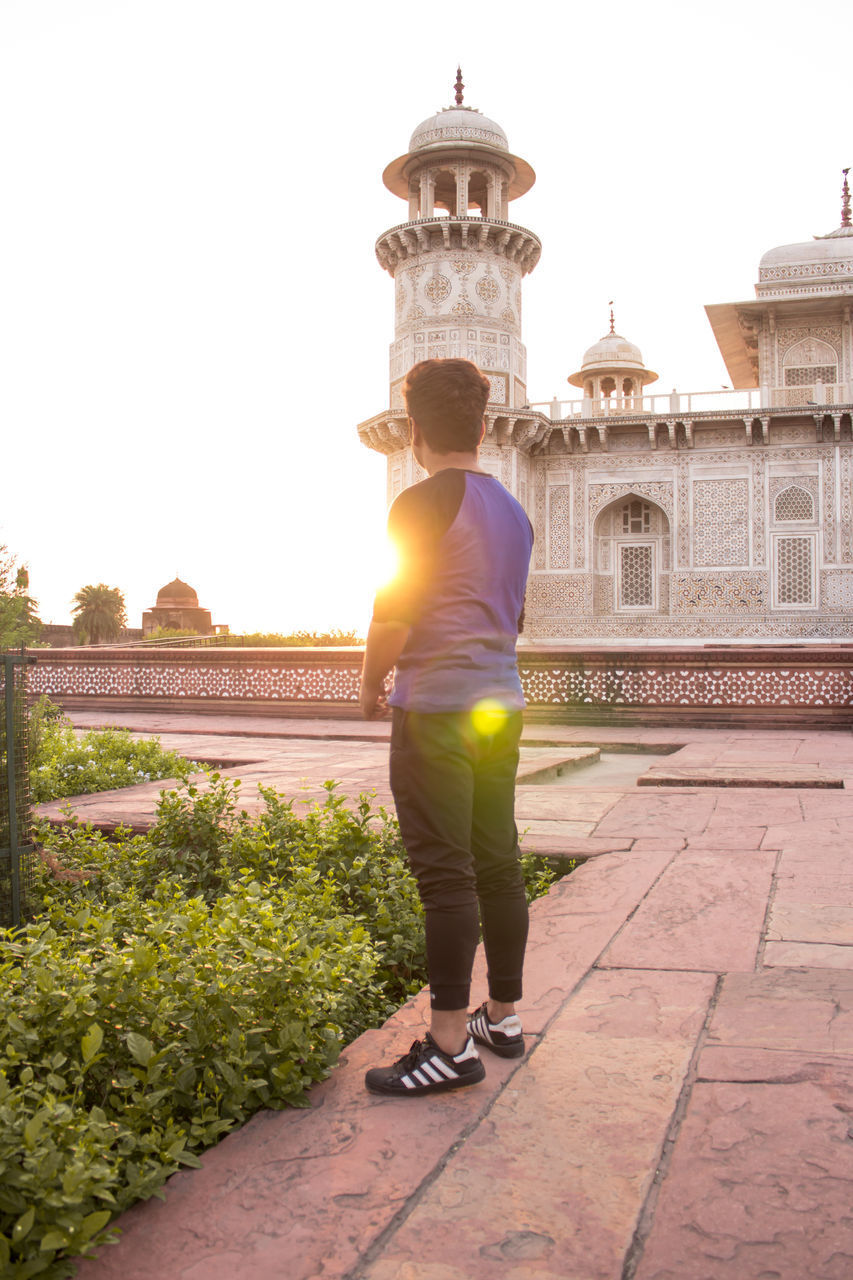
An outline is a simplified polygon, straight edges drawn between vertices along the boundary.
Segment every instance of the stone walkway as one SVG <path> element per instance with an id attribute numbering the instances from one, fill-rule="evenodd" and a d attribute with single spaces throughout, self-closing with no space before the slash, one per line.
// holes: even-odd
<path id="1" fill-rule="evenodd" d="M 347 1049 L 331 1077 L 312 1091 L 311 1109 L 261 1114 L 204 1156 L 202 1169 L 173 1176 L 164 1195 L 125 1214 L 121 1243 L 80 1266 L 80 1280 L 273 1280 L 486 1280 L 848 1280 L 853 1273 L 853 960 L 853 736 L 840 732 L 593 729 L 531 725 L 523 765 L 535 780 L 518 788 L 517 813 L 527 846 L 574 854 L 587 860 L 533 907 L 523 1018 L 529 1052 L 518 1062 L 486 1055 L 487 1080 L 457 1094 L 415 1101 L 383 1100 L 363 1091 L 363 1071 L 406 1050 L 429 1014 L 424 994 Z M 241 777 L 248 801 L 258 780 L 316 795 L 325 777 L 339 777 L 345 790 L 374 787 L 384 801 L 387 725 L 213 717 L 112 716 L 197 758 L 247 762 L 223 770 Z M 80 813 L 112 823 L 123 813 L 142 827 L 151 820 L 154 787 L 87 800 Z M 578 747 L 600 746 L 602 762 L 576 765 Z M 630 742 L 668 759 L 610 754 Z M 483 971 L 478 960 L 474 1000 L 483 997 Z"/>

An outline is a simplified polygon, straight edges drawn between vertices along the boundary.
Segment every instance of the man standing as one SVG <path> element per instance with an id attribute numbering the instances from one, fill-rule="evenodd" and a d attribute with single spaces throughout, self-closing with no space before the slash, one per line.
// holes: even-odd
<path id="1" fill-rule="evenodd" d="M 365 1084 L 371 1092 L 408 1097 L 474 1084 L 486 1074 L 474 1041 L 503 1056 L 521 1056 L 524 1045 L 515 1003 L 520 997 L 528 918 L 514 816 L 514 793 L 523 704 L 515 650 L 534 535 L 524 510 L 499 482 L 480 469 L 478 456 L 490 383 L 475 365 L 462 359 L 430 359 L 413 366 L 403 386 L 414 455 L 430 478 L 404 491 L 390 508 L 388 528 L 400 562 L 393 582 L 378 593 L 366 644 L 360 698 L 362 713 L 369 720 L 393 710 L 389 774 L 402 836 L 424 907 L 431 1002 L 430 1031 L 393 1065 L 368 1070 Z M 468 1016 L 469 987 L 481 922 L 487 962 L 489 998 Z M 394 667 L 394 684 L 386 705 L 384 679 Z"/>

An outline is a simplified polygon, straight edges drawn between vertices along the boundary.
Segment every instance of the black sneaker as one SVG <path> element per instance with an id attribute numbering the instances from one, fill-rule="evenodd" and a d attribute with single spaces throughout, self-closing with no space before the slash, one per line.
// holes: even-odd
<path id="1" fill-rule="evenodd" d="M 446 1091 L 477 1083 L 485 1077 L 485 1069 L 470 1037 L 460 1055 L 452 1056 L 441 1050 L 427 1031 L 423 1040 L 415 1040 L 408 1052 L 391 1066 L 370 1069 L 365 1076 L 366 1087 L 371 1092 L 390 1096 L 407 1097 Z"/>
<path id="2" fill-rule="evenodd" d="M 517 1015 L 509 1015 L 498 1023 L 491 1023 L 488 1012 L 488 1003 L 484 1002 L 481 1006 L 468 1016 L 467 1025 L 468 1033 L 477 1043 L 487 1047 L 498 1056 L 510 1058 L 523 1056 L 524 1044 L 521 1021 Z"/>

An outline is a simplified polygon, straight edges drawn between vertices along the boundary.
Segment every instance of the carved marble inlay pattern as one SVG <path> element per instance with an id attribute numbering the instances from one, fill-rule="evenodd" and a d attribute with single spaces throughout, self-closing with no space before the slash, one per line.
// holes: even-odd
<path id="1" fill-rule="evenodd" d="M 759 612 L 766 608 L 768 583 L 765 574 L 742 573 L 731 573 L 723 575 L 684 573 L 674 573 L 672 577 L 671 600 L 675 611 L 685 613 L 723 613 L 729 611 L 745 610 Z"/>
<path id="2" fill-rule="evenodd" d="M 606 665 L 537 665 L 519 662 L 522 683 L 529 705 L 644 706 L 762 706 L 849 707 L 853 686 L 850 670 L 831 666 L 824 668 L 781 669 L 758 662 L 749 668 L 723 664 L 705 667 L 679 666 L 672 664 L 616 658 Z"/>
<path id="3" fill-rule="evenodd" d="M 835 454 L 830 454 L 823 469 L 823 540 L 825 558 L 833 563 L 837 560 L 836 543 L 835 461 Z"/>
<path id="4" fill-rule="evenodd" d="M 544 569 L 546 562 L 546 496 L 545 491 L 546 481 L 544 469 L 541 462 L 537 462 L 534 469 L 533 485 L 534 489 L 534 566 L 538 569 Z"/>
<path id="5" fill-rule="evenodd" d="M 498 374 L 487 374 L 491 389 L 489 396 L 489 401 L 498 404 L 506 404 L 508 401 L 506 378 Z"/>
<path id="6" fill-rule="evenodd" d="M 527 594 L 527 608 L 532 612 L 550 613 L 567 611 L 578 613 L 589 611 L 592 598 L 592 575 L 580 574 L 534 574 L 529 578 Z"/>
<path id="7" fill-rule="evenodd" d="M 718 429 L 696 428 L 695 433 L 695 439 L 696 447 L 712 447 L 743 446 L 745 437 L 744 429 L 739 427 L 716 428 Z"/>
<path id="8" fill-rule="evenodd" d="M 748 482 L 744 479 L 722 480 L 696 480 L 693 486 L 693 514 L 694 562 L 697 566 L 712 565 L 748 565 L 749 552 L 748 535 Z"/>
<path id="9" fill-rule="evenodd" d="M 813 540 L 809 537 L 780 537 L 777 543 L 777 594 L 778 602 L 781 606 L 802 605 L 807 606 L 813 603 Z"/>
<path id="10" fill-rule="evenodd" d="M 821 585 L 821 607 L 832 610 L 844 610 L 853 611 L 853 574 L 846 570 L 823 570 L 820 575 Z"/>
<path id="11" fill-rule="evenodd" d="M 171 698 L 201 698 L 215 700 L 310 701 L 352 701 L 357 699 L 361 664 L 356 656 L 350 664 L 334 665 L 308 659 L 295 664 L 236 661 L 220 663 L 181 660 L 177 655 L 173 661 L 153 663 L 142 661 L 99 663 L 76 662 L 72 664 L 47 661 L 39 665 L 36 681 L 30 680 L 32 692 L 62 696 L 105 696 Z"/>
<path id="12" fill-rule="evenodd" d="M 688 566 L 690 562 L 690 512 L 689 489 L 689 465 L 686 458 L 681 458 L 678 463 L 677 470 L 677 510 L 678 514 L 677 537 L 677 560 L 679 565 Z"/>
<path id="13" fill-rule="evenodd" d="M 850 563 L 853 559 L 853 457 L 850 450 L 844 450 L 841 455 L 840 494 L 841 501 L 840 558 L 843 563 Z"/>
<path id="14" fill-rule="evenodd" d="M 814 493 L 816 486 L 816 477 L 805 477 L 809 484 L 804 484 L 798 480 L 794 481 L 774 477 L 771 483 L 771 490 L 774 518 L 775 522 L 800 521 L 813 522 L 815 517 L 815 506 Z"/>
<path id="15" fill-rule="evenodd" d="M 549 561 L 550 568 L 572 568 L 571 553 L 570 487 L 566 485 L 553 485 L 548 488 Z"/>
<path id="16" fill-rule="evenodd" d="M 761 268 L 759 274 L 760 282 L 820 277 L 844 277 L 853 274 L 853 262 L 848 258 L 833 261 L 809 263 L 805 264 L 790 264 Z"/>
<path id="17" fill-rule="evenodd" d="M 784 354 L 788 349 L 804 339 L 813 338 L 830 344 L 838 350 L 841 340 L 841 329 L 836 326 L 816 326 L 807 328 L 800 327 L 796 328 L 780 327 L 777 331 L 777 348 L 780 354 Z"/>
<path id="18" fill-rule="evenodd" d="M 435 273 L 427 282 L 424 288 L 424 292 L 428 299 L 435 305 L 439 304 L 450 296 L 451 290 L 451 284 L 448 278 L 440 273 Z"/>
<path id="19" fill-rule="evenodd" d="M 574 566 L 579 569 L 584 567 L 586 554 L 585 543 L 586 517 L 585 472 L 583 464 L 578 461 L 571 465 L 572 484 L 574 499 Z"/>
<path id="20" fill-rule="evenodd" d="M 492 276 L 488 275 L 477 281 L 475 288 L 477 293 L 484 302 L 488 304 L 493 304 L 500 294 L 500 287 L 495 279 Z"/>
<path id="21" fill-rule="evenodd" d="M 671 482 L 663 481 L 643 481 L 632 483 L 589 484 L 589 502 L 590 520 L 594 519 L 603 506 L 623 496 L 636 495 L 649 498 L 660 506 L 671 520 L 673 512 L 673 487 Z"/>
<path id="22" fill-rule="evenodd" d="M 767 479 L 763 459 L 759 458 L 753 458 L 751 463 L 752 469 L 752 526 L 753 530 L 752 547 L 752 555 L 753 563 L 758 565 L 767 563 L 767 543 L 766 522 L 764 516 L 764 495 Z"/>
<path id="23" fill-rule="evenodd" d="M 595 616 L 530 619 L 525 634 L 529 639 L 576 639 L 589 643 L 599 639 L 624 640 L 629 643 L 640 637 L 671 640 L 696 638 L 697 618 L 690 614 L 666 617 L 655 614 L 612 615 L 612 602 L 606 588 L 613 582 L 611 577 L 595 578 Z M 789 637 L 822 640 L 849 640 L 853 630 L 853 613 L 794 614 L 774 611 L 772 615 L 761 617 L 749 614 L 723 616 L 701 615 L 701 634 L 704 639 L 769 640 Z"/>

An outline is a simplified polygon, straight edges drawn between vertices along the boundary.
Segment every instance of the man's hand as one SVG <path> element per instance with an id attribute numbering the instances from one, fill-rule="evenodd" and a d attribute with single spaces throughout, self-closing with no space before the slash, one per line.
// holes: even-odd
<path id="1" fill-rule="evenodd" d="M 377 686 L 373 682 L 369 683 L 363 678 L 361 684 L 359 696 L 359 702 L 363 718 L 370 720 L 381 718 L 388 714 L 387 696 L 383 682 Z"/>
<path id="2" fill-rule="evenodd" d="M 410 630 L 409 624 L 394 622 L 378 623 L 374 621 L 370 625 L 367 638 L 359 697 L 361 712 L 365 719 L 371 720 L 383 717 L 388 713 L 385 677 L 394 666 L 408 638 Z"/>

